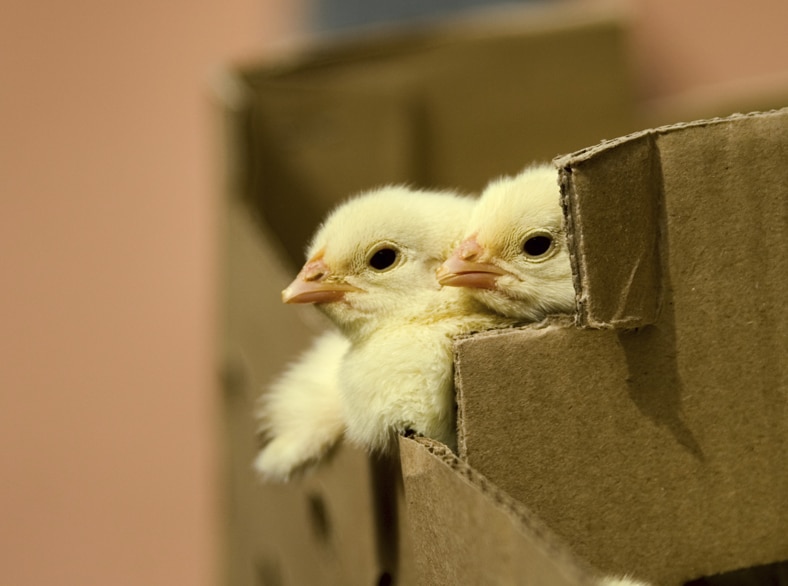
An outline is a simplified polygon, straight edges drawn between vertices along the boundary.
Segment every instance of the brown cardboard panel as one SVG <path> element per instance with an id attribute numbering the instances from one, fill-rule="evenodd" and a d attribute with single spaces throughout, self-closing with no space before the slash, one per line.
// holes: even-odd
<path id="1" fill-rule="evenodd" d="M 462 339 L 457 346 L 461 446 L 468 463 L 534 511 L 579 554 L 606 572 L 629 572 L 660 584 L 677 584 L 695 577 L 784 560 L 788 548 L 788 413 L 788 307 L 784 293 L 788 279 L 788 109 L 776 112 L 668 127 L 628 137 L 570 157 L 568 182 L 575 251 L 588 270 L 580 275 L 581 292 L 591 301 L 607 288 L 627 294 L 630 281 L 602 236 L 611 227 L 595 223 L 606 213 L 595 207 L 615 207 L 656 197 L 660 208 L 661 310 L 654 324 L 630 331 L 577 329 L 565 321 Z M 645 192 L 616 197 L 616 169 L 653 178 L 655 157 L 659 164 L 659 181 L 645 186 Z M 586 316 L 605 326 L 620 324 L 611 306 L 588 304 Z M 621 263 L 633 264 L 628 241 L 620 251 Z M 655 153 L 640 156 L 648 143 Z"/>
<path id="2" fill-rule="evenodd" d="M 718 195 L 727 197 L 728 220 L 734 222 L 740 210 L 739 198 L 757 192 L 757 184 L 762 186 L 757 206 L 775 205 L 775 210 L 782 210 L 779 187 L 785 176 L 780 164 L 786 149 L 786 109 L 758 115 L 743 115 L 664 127 L 640 132 L 556 159 L 556 164 L 562 168 L 563 195 L 570 228 L 570 243 L 580 299 L 579 323 L 592 327 L 635 327 L 655 322 L 665 285 L 660 266 L 668 262 L 668 229 L 678 226 L 701 241 L 717 218 L 698 213 L 699 209 L 676 218 L 673 223 L 668 216 L 673 202 L 663 202 L 659 199 L 677 193 L 685 205 L 710 211 L 719 209 Z M 691 250 L 710 250 L 709 242 Z M 774 222 L 781 228 L 779 212 Z"/>
<path id="3" fill-rule="evenodd" d="M 566 325 L 556 324 L 538 329 L 508 330 L 458 342 L 458 370 L 464 459 L 517 500 L 527 505 L 580 556 L 609 573 L 633 573 L 638 577 L 670 585 L 670 570 L 683 577 L 682 556 L 695 556 L 694 546 L 685 552 L 688 537 L 683 518 L 688 495 L 701 491 L 698 440 L 678 404 L 666 405 L 648 396 L 641 400 L 643 409 L 652 409 L 648 417 L 633 397 L 625 351 L 615 330 L 578 330 Z"/>
<path id="4" fill-rule="evenodd" d="M 225 218 L 223 282 L 223 329 L 226 359 L 242 369 L 248 369 L 259 388 L 250 387 L 248 400 L 253 400 L 276 372 L 308 345 L 312 336 L 321 331 L 322 319 L 313 308 L 306 308 L 302 311 L 282 311 L 281 290 L 285 288 L 292 278 L 290 271 L 286 270 L 270 238 L 255 223 L 249 211 L 236 198 L 228 203 Z M 287 333 L 275 339 L 276 332 Z"/>
<path id="5" fill-rule="evenodd" d="M 228 544 L 228 584 L 256 586 L 260 584 L 322 584 L 367 586 L 382 583 L 413 583 L 408 551 L 407 534 L 399 531 L 400 496 L 388 489 L 398 485 L 387 481 L 393 476 L 391 468 L 372 462 L 361 452 L 342 446 L 329 461 L 309 475 L 286 484 L 261 484 L 253 476 L 248 460 L 254 453 L 248 438 L 253 425 L 239 426 L 252 407 L 247 403 L 239 402 L 231 406 L 226 416 L 232 419 L 234 428 L 227 431 L 233 443 L 228 490 L 230 498 L 226 511 L 232 537 Z M 380 581 L 384 575 L 392 578 L 393 582 Z"/>
<path id="6" fill-rule="evenodd" d="M 580 556 L 608 573 L 630 572 L 659 584 L 679 584 L 690 578 L 782 559 L 785 555 L 786 492 L 784 408 L 764 400 L 745 404 L 729 399 L 719 387 L 707 387 L 690 394 L 672 379 L 670 360 L 652 353 L 663 335 L 656 325 L 634 334 L 553 326 L 541 329 L 514 330 L 463 341 L 457 346 L 461 381 L 461 424 L 465 459 L 508 493 L 528 506 Z"/>
<path id="7" fill-rule="evenodd" d="M 551 586 L 593 584 L 590 568 L 572 556 L 529 511 L 502 492 L 481 475 L 466 465 L 441 444 L 424 438 L 400 438 L 400 451 L 408 518 L 411 528 L 419 584 L 439 585 L 480 584 Z"/>
<path id="8" fill-rule="evenodd" d="M 626 53 L 625 29 L 619 17 L 568 25 L 557 19 L 551 26 L 544 23 L 538 30 L 509 30 L 504 34 L 481 36 L 447 45 L 425 57 L 423 64 L 428 135 L 429 178 L 433 184 L 456 185 L 469 190 L 480 190 L 493 177 L 518 172 L 526 164 L 536 160 L 544 160 L 637 128 Z"/>
<path id="9" fill-rule="evenodd" d="M 398 88 L 389 83 L 372 88 L 360 88 L 351 86 L 325 87 L 319 84 L 303 85 L 270 81 L 257 87 L 245 117 L 247 146 L 245 151 L 249 161 L 245 192 L 250 209 L 254 210 L 281 242 L 294 266 L 303 262 L 303 250 L 316 226 L 335 203 L 354 193 L 382 184 L 407 182 L 413 178 L 412 166 L 414 134 L 413 105 L 408 88 Z"/>
<path id="10" fill-rule="evenodd" d="M 584 325 L 592 327 L 635 327 L 655 322 L 662 299 L 661 258 L 661 217 L 660 194 L 661 181 L 658 157 L 650 133 L 635 135 L 626 143 L 628 148 L 600 154 L 592 167 L 582 160 L 570 164 L 562 160 L 558 163 L 564 166 L 561 182 L 563 203 L 567 211 L 568 241 L 578 295 L 578 320 Z"/>
<path id="11" fill-rule="evenodd" d="M 233 586 L 267 584 L 355 584 L 362 585 L 375 584 L 385 570 L 376 550 L 376 541 L 373 492 L 370 467 L 365 454 L 341 448 L 328 463 L 311 475 L 286 485 L 261 484 L 254 476 L 248 461 L 254 456 L 255 443 L 248 441 L 254 430 L 254 423 L 249 416 L 252 406 L 247 402 L 237 401 L 226 406 L 225 417 L 233 423 L 228 430 L 229 450 L 226 516 L 229 534 L 227 546 L 227 583 Z M 348 478 L 356 478 L 357 482 L 350 486 L 345 485 Z"/>

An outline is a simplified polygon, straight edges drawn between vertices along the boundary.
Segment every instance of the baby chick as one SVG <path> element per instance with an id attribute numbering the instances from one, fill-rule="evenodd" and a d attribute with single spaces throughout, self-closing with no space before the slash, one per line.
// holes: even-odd
<path id="1" fill-rule="evenodd" d="M 344 428 L 339 387 L 339 366 L 351 344 L 346 337 L 335 331 L 327 331 L 315 340 L 311 348 L 285 370 L 271 385 L 267 393 L 261 398 L 258 418 L 260 422 L 259 433 L 269 440 L 255 459 L 254 468 L 263 478 L 279 481 L 287 481 L 293 473 L 319 461 L 342 439 Z"/>
<path id="2" fill-rule="evenodd" d="M 308 250 L 308 260 L 292 284 L 282 293 L 285 303 L 316 303 L 350 340 L 350 347 L 339 369 L 342 409 L 348 439 L 370 450 L 386 450 L 395 434 L 409 430 L 437 439 L 452 447 L 456 445 L 453 385 L 453 336 L 506 323 L 458 289 L 440 287 L 435 278 L 435 271 L 461 239 L 475 201 L 452 193 L 415 191 L 402 187 L 387 187 L 358 196 L 336 209 L 316 233 Z"/>
<path id="3" fill-rule="evenodd" d="M 573 312 L 575 304 L 575 295 L 564 230 L 557 171 L 547 164 L 527 168 L 515 177 L 503 177 L 493 181 L 486 187 L 472 216 L 467 232 L 468 236 L 447 260 L 438 272 L 438 280 L 443 285 L 467 288 L 476 299 L 502 315 L 527 321 L 538 321 L 551 313 Z"/>

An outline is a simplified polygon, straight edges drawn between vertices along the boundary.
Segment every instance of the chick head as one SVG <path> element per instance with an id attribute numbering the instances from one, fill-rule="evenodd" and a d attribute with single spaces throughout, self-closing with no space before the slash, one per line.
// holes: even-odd
<path id="1" fill-rule="evenodd" d="M 384 318 L 408 319 L 426 310 L 442 293 L 435 277 L 436 270 L 461 240 L 474 205 L 473 200 L 447 192 L 416 191 L 402 186 L 389 186 L 360 194 L 336 208 L 319 228 L 307 250 L 307 261 L 296 278 L 282 293 L 284 303 L 316 303 L 348 336 L 362 329 L 366 325 Z"/>
<path id="2" fill-rule="evenodd" d="M 471 217 L 466 238 L 437 272 L 441 285 L 464 287 L 484 305 L 505 316 L 532 321 L 539 320 L 551 313 L 570 312 L 574 310 L 575 296 L 564 228 L 556 169 L 545 165 L 527 168 L 516 177 L 503 177 L 493 181 L 485 189 Z"/>

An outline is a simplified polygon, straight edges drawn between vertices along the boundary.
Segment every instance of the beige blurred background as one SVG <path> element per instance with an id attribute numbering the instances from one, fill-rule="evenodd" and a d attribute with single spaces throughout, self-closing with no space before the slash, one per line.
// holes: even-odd
<path id="1" fill-rule="evenodd" d="M 309 29 L 309 9 L 289 0 L 109 3 L 90 0 L 46 4 L 5 0 L 0 21 L 0 373 L 0 583 L 18 585 L 216 585 L 221 573 L 218 469 L 221 455 L 217 429 L 216 336 L 219 243 L 217 211 L 222 191 L 219 120 L 211 99 L 211 78 L 222 64 L 264 57 Z M 621 0 L 632 17 L 632 65 L 644 111 L 657 122 L 674 122 L 671 112 L 703 112 L 708 103 L 760 103 L 754 96 L 788 97 L 788 47 L 784 35 L 788 4 L 781 0 L 721 3 L 716 0 Z"/>
<path id="2" fill-rule="evenodd" d="M 257 57 L 298 27 L 298 4 L 285 0 L 228 0 L 196 3 L 177 0 L 39 2 L 3 1 L 0 22 L 0 261 L 0 311 L 0 585 L 206 585 L 218 583 L 216 384 L 214 348 L 217 259 L 217 200 L 220 194 L 219 129 L 209 87 L 214 70 L 231 59 Z"/>

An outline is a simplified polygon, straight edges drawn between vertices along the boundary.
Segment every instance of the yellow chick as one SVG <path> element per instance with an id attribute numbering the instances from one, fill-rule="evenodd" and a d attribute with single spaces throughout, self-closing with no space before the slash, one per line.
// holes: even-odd
<path id="1" fill-rule="evenodd" d="M 456 447 L 455 410 L 453 387 L 453 337 L 463 333 L 490 328 L 505 322 L 456 288 L 442 288 L 435 279 L 436 270 L 460 241 L 474 206 L 474 200 L 446 192 L 415 191 L 404 187 L 387 187 L 360 195 L 336 209 L 317 231 L 307 252 L 308 260 L 292 284 L 282 293 L 285 303 L 316 303 L 350 341 L 350 347 L 339 368 L 342 410 L 347 439 L 373 452 L 387 449 L 398 432 L 414 431 Z"/>
<path id="2" fill-rule="evenodd" d="M 344 431 L 339 385 L 339 367 L 350 346 L 349 340 L 339 332 L 330 330 L 318 337 L 309 349 L 294 362 L 271 384 L 267 393 L 261 398 L 258 414 L 260 436 L 269 439 L 254 461 L 254 468 L 265 480 L 288 481 L 294 472 L 305 470 L 323 459 L 330 450 L 341 441 Z"/>
<path id="3" fill-rule="evenodd" d="M 467 237 L 442 266 L 437 275 L 441 285 L 467 288 L 470 294 L 488 307 L 502 315 L 525 321 L 538 321 L 551 313 L 565 313 L 575 311 L 575 294 L 564 230 L 557 171 L 547 164 L 527 168 L 515 177 L 503 177 L 493 181 L 486 187 L 473 213 L 466 233 Z"/>

